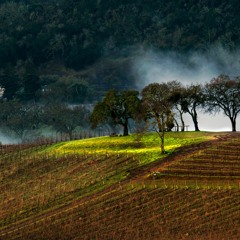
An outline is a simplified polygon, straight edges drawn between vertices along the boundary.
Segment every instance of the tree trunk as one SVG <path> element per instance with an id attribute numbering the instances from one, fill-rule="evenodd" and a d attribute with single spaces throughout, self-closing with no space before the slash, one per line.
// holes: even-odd
<path id="1" fill-rule="evenodd" d="M 175 127 L 175 131 L 179 132 L 179 125 L 176 119 L 174 117 L 174 121 L 176 125 Z"/>
<path id="2" fill-rule="evenodd" d="M 163 131 L 161 138 L 161 154 L 165 154 L 164 141 L 164 133 Z"/>
<path id="3" fill-rule="evenodd" d="M 236 132 L 236 119 L 232 118 L 230 118 L 232 127 L 232 132 Z"/>
<path id="4" fill-rule="evenodd" d="M 165 124 L 161 124 L 164 123 L 164 118 L 162 115 L 161 119 L 162 120 L 158 119 L 158 130 L 157 132 L 160 138 L 161 143 L 160 141 L 161 154 L 165 154 L 164 142 L 165 132 L 165 126 L 166 128 Z"/>
<path id="5" fill-rule="evenodd" d="M 161 136 L 160 134 L 161 144 L 161 154 L 165 154 L 164 140 L 165 134 L 165 127 L 163 124 L 161 127 L 161 133 L 160 131 Z M 162 118 L 162 122 L 165 122 L 163 120 L 165 119 Z"/>
<path id="6" fill-rule="evenodd" d="M 181 131 L 184 132 L 185 130 L 185 123 L 183 119 L 183 114 L 184 113 L 180 112 L 181 126 Z"/>
<path id="7" fill-rule="evenodd" d="M 195 112 L 191 114 L 193 121 L 195 129 L 195 131 L 200 131 L 198 125 L 197 117 L 197 113 L 195 109 L 194 111 Z"/>
<path id="8" fill-rule="evenodd" d="M 128 121 L 126 120 L 124 124 L 123 122 L 123 136 L 128 136 Z"/>
<path id="9" fill-rule="evenodd" d="M 68 131 L 69 140 L 73 140 L 73 133 L 70 129 L 70 131 Z"/>
<path id="10" fill-rule="evenodd" d="M 193 119 L 195 131 L 200 131 L 198 126 L 198 122 L 195 118 Z"/>

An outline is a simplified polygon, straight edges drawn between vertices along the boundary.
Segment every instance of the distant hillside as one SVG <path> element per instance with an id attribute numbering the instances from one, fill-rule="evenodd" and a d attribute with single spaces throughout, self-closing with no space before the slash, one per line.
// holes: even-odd
<path id="1" fill-rule="evenodd" d="M 173 50 L 180 52 L 187 52 L 193 50 L 207 51 L 212 45 L 220 45 L 228 49 L 233 50 L 239 46 L 240 22 L 239 14 L 240 2 L 235 0 L 227 1 L 208 0 L 200 1 L 172 0 L 168 1 L 160 0 L 156 1 L 130 0 L 114 0 L 110 1 L 92 0 L 70 1 L 63 0 L 59 1 L 53 0 L 47 1 L 25 0 L 6 1 L 2 0 L 0 4 L 0 71 L 10 66 L 21 75 L 25 67 L 26 61 L 30 59 L 38 70 L 38 75 L 43 75 L 43 69 L 50 66 L 47 76 L 55 74 L 55 70 L 51 66 L 59 65 L 57 77 L 61 77 L 61 72 L 63 68 L 67 69 L 66 75 L 71 76 L 71 69 L 80 70 L 87 68 L 102 59 L 112 59 L 128 57 L 132 49 L 140 47 L 151 48 L 164 51 Z M 109 88 L 116 88 L 115 81 L 108 72 L 103 72 L 103 76 L 98 78 L 98 83 L 92 83 L 93 78 L 90 74 L 86 77 L 88 83 L 90 77 L 90 88 L 98 89 L 98 86 L 102 87 L 104 80 Z M 123 84 L 127 81 L 130 87 L 134 85 L 134 78 L 127 77 L 126 70 L 121 76 L 117 76 L 117 81 Z M 121 64 L 115 70 L 120 73 Z M 42 84 L 51 82 L 45 80 Z M 96 74 L 95 68 L 92 73 Z"/>
<path id="2" fill-rule="evenodd" d="M 231 49 L 239 45 L 239 18 L 240 2 L 235 0 L 227 1 L 207 0 L 203 1 L 169 0 L 147 1 L 119 0 L 108 1 L 94 0 L 68 1 L 64 0 L 58 1 L 53 0 L 47 1 L 23 0 L 21 1 L 1 1 L 0 10 L 1 29 L 0 42 L 0 67 L 10 63 L 15 65 L 20 60 L 24 61 L 28 58 L 32 58 L 36 64 L 40 65 L 50 60 L 61 59 L 69 68 L 81 69 L 95 62 L 105 56 L 119 55 L 123 49 L 139 45 L 164 50 L 171 50 L 184 51 L 196 49 L 204 50 L 213 44 L 217 43 Z"/>

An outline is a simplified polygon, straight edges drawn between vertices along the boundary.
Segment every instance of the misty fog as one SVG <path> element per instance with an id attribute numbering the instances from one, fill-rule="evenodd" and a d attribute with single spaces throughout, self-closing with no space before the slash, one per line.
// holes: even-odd
<path id="1" fill-rule="evenodd" d="M 135 75 L 137 80 L 136 85 L 139 91 L 147 85 L 154 82 L 158 83 L 176 80 L 180 82 L 184 85 L 188 85 L 197 83 L 204 84 L 213 78 L 223 74 L 229 75 L 230 77 L 234 77 L 240 75 L 240 49 L 233 52 L 227 50 L 220 46 L 216 46 L 209 49 L 209 51 L 204 52 L 190 52 L 187 54 L 183 54 L 172 51 L 165 52 L 150 50 L 141 50 L 135 58 L 132 70 Z M 231 131 L 231 124 L 229 119 L 221 112 L 214 115 L 205 114 L 202 110 L 199 114 L 199 126 L 200 130 L 213 131 Z M 194 127 L 191 118 L 188 114 L 184 114 L 186 125 L 189 125 L 189 130 L 194 130 Z M 238 119 L 237 124 L 237 130 L 240 130 L 240 123 Z"/>
<path id="2" fill-rule="evenodd" d="M 8 134 L 1 130 L 0 131 L 0 144 L 16 144 L 20 142 L 20 140 L 15 137 L 12 137 Z"/>

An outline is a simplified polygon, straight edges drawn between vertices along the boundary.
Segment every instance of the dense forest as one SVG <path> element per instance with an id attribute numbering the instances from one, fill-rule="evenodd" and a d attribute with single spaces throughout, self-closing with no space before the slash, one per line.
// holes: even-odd
<path id="1" fill-rule="evenodd" d="M 131 57 L 137 49 L 154 49 L 164 51 L 172 50 L 185 53 L 192 50 L 206 51 L 215 44 L 221 44 L 225 49 L 233 50 L 239 45 L 240 23 L 239 13 L 240 7 L 240 2 L 236 0 L 227 1 L 207 0 L 198 1 L 174 0 L 167 1 L 163 0 L 113 0 L 109 1 L 93 0 L 50 0 L 46 1 L 32 0 L 23 0 L 7 1 L 1 0 L 0 5 L 0 84 L 5 90 L 4 97 L 8 99 L 17 98 L 23 101 L 38 100 L 43 92 L 52 91 L 51 97 L 67 102 L 81 103 L 94 101 L 110 88 L 120 89 L 133 88 L 137 79 L 129 71 L 131 64 Z"/>

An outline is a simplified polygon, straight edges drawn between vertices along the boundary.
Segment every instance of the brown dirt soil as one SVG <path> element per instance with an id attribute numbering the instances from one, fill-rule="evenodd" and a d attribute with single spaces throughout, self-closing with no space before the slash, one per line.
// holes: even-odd
<path id="1" fill-rule="evenodd" d="M 224 134 L 216 134 L 215 139 L 209 141 L 191 145 L 187 147 L 185 146 L 179 149 L 165 158 L 158 162 L 151 163 L 147 166 L 138 167 L 130 171 L 127 179 L 121 182 L 122 185 L 131 181 L 139 181 L 143 179 L 147 179 L 149 173 L 156 171 L 159 171 L 168 165 L 175 161 L 178 161 L 197 152 L 220 143 L 236 137 L 240 137 L 240 133 L 228 133 Z M 32 226 L 38 223 L 57 215 L 67 211 L 83 204 L 86 202 L 91 202 L 100 195 L 103 195 L 109 191 L 114 189 L 115 187 L 119 187 L 119 183 L 118 183 L 106 188 L 100 192 L 97 193 L 90 196 L 87 196 L 66 205 L 57 208 L 29 218 L 6 226 L 0 229 L 0 239 L 4 239 L 13 232 L 18 231 L 22 229 L 27 229 L 28 226 Z"/>

